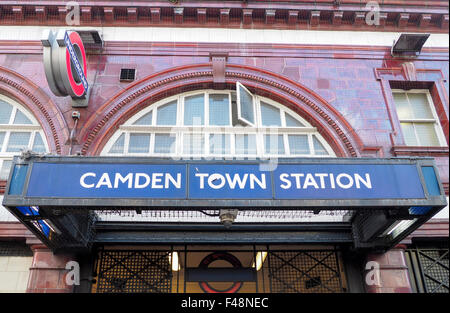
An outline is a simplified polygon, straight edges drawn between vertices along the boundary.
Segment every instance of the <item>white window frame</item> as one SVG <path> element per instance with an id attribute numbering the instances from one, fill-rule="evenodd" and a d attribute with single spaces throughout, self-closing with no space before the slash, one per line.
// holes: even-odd
<path id="1" fill-rule="evenodd" d="M 439 146 L 442 147 L 448 146 L 447 145 L 446 139 L 438 116 L 436 110 L 434 103 L 429 90 L 425 89 L 413 89 L 409 90 L 397 89 L 392 89 L 393 96 L 396 93 L 406 94 L 409 102 L 408 94 L 425 94 L 428 102 L 428 105 L 432 113 L 433 119 L 402 119 L 397 115 L 397 119 L 401 125 L 402 122 L 409 123 L 423 123 L 434 124 L 434 130 L 439 142 Z M 414 128 L 415 138 L 418 143 L 420 147 L 429 147 L 429 145 L 425 145 L 421 144 L 415 128 L 413 125 Z M 403 131 L 400 124 L 400 131 L 401 131 L 403 136 Z M 394 100 L 395 109 L 397 105 Z"/>
<path id="2" fill-rule="evenodd" d="M 8 152 L 6 151 L 11 133 L 22 132 L 30 133 L 30 137 L 27 148 L 32 149 L 37 132 L 39 133 L 44 144 L 46 152 L 50 151 L 49 150 L 48 144 L 44 133 L 41 126 L 37 121 L 33 115 L 20 104 L 14 100 L 10 98 L 0 94 L 0 100 L 6 102 L 12 106 L 12 110 L 8 124 L 0 124 L 0 132 L 6 132 L 1 146 L 0 147 L 0 170 L 3 168 L 3 164 L 5 161 L 9 161 L 13 159 L 13 157 L 20 154 L 20 152 Z M 25 115 L 31 122 L 33 124 L 13 124 L 13 123 L 18 110 Z"/>
<path id="3" fill-rule="evenodd" d="M 255 126 L 233 126 L 232 105 L 232 90 L 199 90 L 184 93 L 164 99 L 140 111 L 123 124 L 119 128 L 105 145 L 101 154 L 107 156 L 139 156 L 146 157 L 150 156 L 161 157 L 188 158 L 223 158 L 227 159 L 240 158 L 246 158 L 303 157 L 335 157 L 334 151 L 314 127 L 292 110 L 268 98 L 253 95 L 253 101 L 255 117 Z M 209 112 L 209 98 L 210 94 L 228 94 L 229 104 L 229 126 L 210 125 Z M 204 114 L 204 126 L 184 125 L 184 98 L 198 94 L 204 94 L 205 103 Z M 173 126 L 160 126 L 156 125 L 157 112 L 158 108 L 177 99 L 177 123 Z M 128 153 L 130 133 L 151 133 L 150 154 Z M 183 136 L 187 133 L 204 133 L 204 145 L 202 154 L 187 155 L 183 153 Z M 176 143 L 175 153 L 154 153 L 155 133 L 175 134 L 176 138 Z M 209 153 L 209 140 L 210 134 L 230 134 L 230 154 L 219 154 Z M 236 154 L 236 134 L 256 134 L 256 154 Z M 275 126 L 262 126 L 261 108 L 261 101 L 275 107 L 280 111 L 281 127 Z M 285 147 L 285 154 L 266 154 L 264 147 L 264 134 L 282 134 Z M 304 134 L 308 135 L 309 154 L 296 154 L 290 153 L 288 135 L 297 135 Z M 109 153 L 111 148 L 123 132 L 125 136 L 123 153 Z M 314 134 L 329 154 L 316 156 L 312 138 Z M 152 110 L 152 125 L 132 125 L 139 119 Z M 288 114 L 304 126 L 300 127 L 287 127 L 285 114 Z"/>

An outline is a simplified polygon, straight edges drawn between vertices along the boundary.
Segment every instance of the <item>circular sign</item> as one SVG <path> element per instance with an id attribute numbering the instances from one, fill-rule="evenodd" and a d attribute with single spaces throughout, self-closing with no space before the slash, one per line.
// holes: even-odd
<path id="1" fill-rule="evenodd" d="M 215 252 L 205 257 L 200 263 L 198 267 L 203 269 L 208 268 L 209 265 L 215 261 L 219 260 L 223 260 L 228 262 L 235 268 L 241 268 L 242 265 L 238 258 L 231 254 L 224 252 Z M 224 290 L 219 290 L 213 287 L 207 282 L 199 282 L 201 289 L 206 293 L 235 293 L 239 291 L 243 284 L 243 282 L 233 282 L 231 287 Z"/>
<path id="2" fill-rule="evenodd" d="M 46 39 L 42 40 L 44 48 L 43 51 L 43 58 L 46 77 L 50 88 L 55 95 L 60 96 L 70 96 L 75 99 L 84 98 L 88 94 L 87 67 L 87 61 L 85 48 L 80 35 L 74 31 L 60 30 L 56 33 L 49 31 Z"/>
<path id="3" fill-rule="evenodd" d="M 87 66 L 86 55 L 84 46 L 80 36 L 77 32 L 69 32 L 68 37 L 73 48 L 73 54 L 70 50 L 70 46 L 67 44 L 66 51 L 66 65 L 67 75 L 68 81 L 73 92 L 75 96 L 80 97 L 84 95 L 87 91 L 84 84 L 83 79 L 83 75 L 86 80 Z M 79 66 L 81 68 L 76 68 Z"/>

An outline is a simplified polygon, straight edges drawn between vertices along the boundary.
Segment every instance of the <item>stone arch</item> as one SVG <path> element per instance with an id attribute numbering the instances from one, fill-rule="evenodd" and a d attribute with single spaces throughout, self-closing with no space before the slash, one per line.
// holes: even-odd
<path id="1" fill-rule="evenodd" d="M 0 92 L 21 104 L 32 113 L 40 124 L 45 134 L 49 147 L 51 153 L 62 154 L 63 136 L 67 138 L 67 125 L 62 113 L 58 107 L 46 93 L 37 85 L 27 78 L 15 72 L 0 66 Z"/>
<path id="2" fill-rule="evenodd" d="M 188 91 L 214 88 L 211 64 L 197 64 L 174 68 L 148 76 L 132 84 L 112 97 L 97 110 L 97 114 L 87 121 L 81 136 L 85 139 L 82 149 L 82 153 L 88 155 L 98 155 L 108 140 L 120 125 L 143 108 L 167 97 Z M 226 71 L 226 88 L 233 89 L 236 82 L 241 82 L 254 93 L 271 99 L 287 106 L 304 118 L 315 127 L 330 145 L 338 157 L 356 157 L 361 156 L 357 148 L 361 146 L 361 141 L 350 125 L 340 113 L 316 93 L 302 85 L 283 76 L 249 66 L 227 64 Z"/>

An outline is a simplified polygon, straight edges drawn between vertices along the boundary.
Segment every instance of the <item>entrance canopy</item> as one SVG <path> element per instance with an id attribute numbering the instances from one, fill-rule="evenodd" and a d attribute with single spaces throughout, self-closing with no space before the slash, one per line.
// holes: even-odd
<path id="1" fill-rule="evenodd" d="M 100 230 L 105 229 L 105 225 L 99 222 L 97 212 L 126 211 L 147 212 L 156 210 L 177 211 L 237 210 L 241 212 L 280 210 L 292 212 L 311 211 L 317 214 L 323 211 L 352 212 L 348 220 L 340 222 L 340 226 L 346 226 L 356 248 L 388 248 L 402 240 L 446 205 L 446 198 L 433 160 L 428 158 L 414 159 L 338 159 L 334 158 L 251 160 L 182 160 L 128 157 L 86 157 L 32 156 L 26 159 L 20 156 L 14 159 L 3 203 L 8 209 L 48 246 L 54 249 L 87 249 L 99 238 L 103 238 Z M 289 231 L 293 226 L 300 233 L 304 226 L 309 233 L 320 234 L 337 225 L 322 224 L 316 228 L 312 223 L 285 224 L 285 240 L 302 237 L 289 237 Z M 143 241 L 155 228 L 154 224 L 145 226 L 141 223 L 134 228 L 132 222 L 128 222 L 136 237 Z M 217 236 L 218 242 L 226 242 L 228 236 L 238 236 L 244 225 L 236 223 L 227 230 L 221 225 L 222 240 Z M 268 225 L 263 223 L 255 223 L 252 227 L 253 232 L 264 232 Z M 114 236 L 121 243 L 121 232 L 115 232 Z M 185 232 L 190 226 L 178 224 Z M 201 234 L 197 231 L 196 238 L 201 242 Z M 283 230 L 283 225 L 277 225 L 277 231 Z M 117 229 L 123 229 L 123 225 L 115 224 Z"/>

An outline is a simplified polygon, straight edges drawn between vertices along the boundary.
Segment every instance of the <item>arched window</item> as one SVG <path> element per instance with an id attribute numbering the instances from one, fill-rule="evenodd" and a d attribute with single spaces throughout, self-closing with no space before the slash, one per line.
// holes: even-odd
<path id="1" fill-rule="evenodd" d="M 22 150 L 29 149 L 39 153 L 44 153 L 48 151 L 48 146 L 46 142 L 44 134 L 41 127 L 32 114 L 28 112 L 25 108 L 15 101 L 5 96 L 0 95 L 0 180 L 7 180 L 13 156 L 20 154 Z"/>
<path id="2" fill-rule="evenodd" d="M 185 93 L 162 100 L 142 110 L 123 124 L 104 147 L 102 155 L 119 156 L 119 155 L 176 157 L 235 158 L 300 157 L 331 157 L 335 154 L 315 128 L 293 111 L 269 99 L 252 95 L 241 85 L 237 92 L 229 91 L 206 90 Z"/>
<path id="3" fill-rule="evenodd" d="M 142 110 L 127 120 L 112 136 L 102 149 L 101 156 L 146 156 L 184 158 L 253 159 L 273 157 L 335 157 L 333 150 L 315 128 L 293 111 L 282 105 L 266 98 L 252 95 L 246 88 L 238 83 L 237 92 L 229 91 L 205 90 L 185 93 L 162 100 Z M 96 211 L 101 221 L 157 221 L 218 222 L 217 210 L 198 211 L 192 210 L 175 210 L 169 211 L 149 210 L 136 214 L 130 211 Z M 257 210 L 239 212 L 236 222 L 319 222 L 344 221 L 349 211 L 323 211 L 319 213 L 311 211 Z"/>

